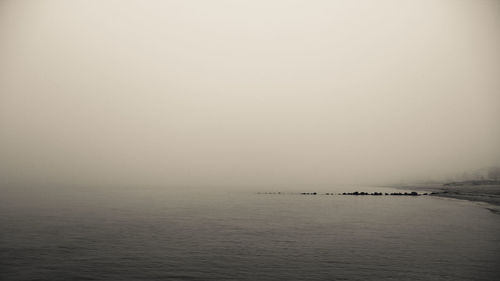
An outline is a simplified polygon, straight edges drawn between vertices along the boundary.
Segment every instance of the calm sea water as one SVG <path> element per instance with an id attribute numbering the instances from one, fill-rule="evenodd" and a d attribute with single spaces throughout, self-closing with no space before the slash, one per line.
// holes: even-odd
<path id="1" fill-rule="evenodd" d="M 57 189 L 25 189 L 3 188 L 0 198 L 0 279 L 5 280 L 462 280 L 500 280 L 500 215 L 492 213 L 479 203 L 426 197 L 411 197 L 266 195 L 240 191 L 175 191 L 150 188 L 130 189 L 91 189 L 79 188 Z M 382 190 L 362 188 L 358 191 Z M 340 188 L 336 191 L 354 191 Z"/>

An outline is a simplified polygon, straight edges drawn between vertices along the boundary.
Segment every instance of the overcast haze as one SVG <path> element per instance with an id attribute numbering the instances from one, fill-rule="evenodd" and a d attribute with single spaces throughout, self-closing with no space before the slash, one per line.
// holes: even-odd
<path id="1" fill-rule="evenodd" d="M 95 185 L 226 186 L 255 186 L 387 182 L 440 177 L 500 164 L 500 1 L 403 1 L 0 1 L 0 177 L 2 182 L 19 184 L 48 183 Z"/>

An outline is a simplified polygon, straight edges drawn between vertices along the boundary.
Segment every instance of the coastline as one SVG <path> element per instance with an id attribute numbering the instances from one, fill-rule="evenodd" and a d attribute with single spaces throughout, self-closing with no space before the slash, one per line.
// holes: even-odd
<path id="1" fill-rule="evenodd" d="M 447 184 L 419 184 L 402 186 L 398 186 L 399 189 L 411 190 L 415 190 L 429 192 L 429 196 L 448 198 L 478 202 L 488 203 L 489 204 L 495 206 L 495 208 L 487 208 L 491 211 L 496 212 L 500 212 L 500 184 L 492 184 L 478 185 L 463 183 L 449 183 Z"/>

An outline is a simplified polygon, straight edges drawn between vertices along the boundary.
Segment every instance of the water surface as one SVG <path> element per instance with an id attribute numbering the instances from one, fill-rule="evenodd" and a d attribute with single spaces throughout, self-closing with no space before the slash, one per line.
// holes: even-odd
<path id="1" fill-rule="evenodd" d="M 168 190 L 159 188 L 78 188 L 56 189 L 4 188 L 0 203 L 0 279 L 5 280 L 500 280 L 500 215 L 491 213 L 478 203 L 429 197 L 355 196 L 338 196 L 266 195 L 243 191 Z M 358 191 L 386 191 L 379 188 L 365 188 Z M 354 191 L 338 188 L 330 191 Z"/>

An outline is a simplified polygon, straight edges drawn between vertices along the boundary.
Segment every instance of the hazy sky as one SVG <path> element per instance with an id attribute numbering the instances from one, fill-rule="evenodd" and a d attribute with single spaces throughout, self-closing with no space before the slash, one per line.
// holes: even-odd
<path id="1" fill-rule="evenodd" d="M 287 185 L 395 181 L 455 174 L 500 163 L 500 1 L 474 0 L 288 1 L 0 1 L 0 178 L 2 183 L 52 183 L 212 186 Z"/>

